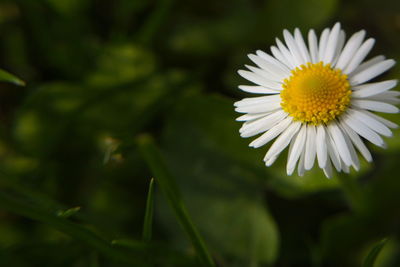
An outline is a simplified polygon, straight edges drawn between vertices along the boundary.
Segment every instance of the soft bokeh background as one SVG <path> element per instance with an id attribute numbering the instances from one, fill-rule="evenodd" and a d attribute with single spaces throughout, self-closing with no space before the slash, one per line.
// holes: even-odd
<path id="1" fill-rule="evenodd" d="M 388 150 L 371 147 L 375 162 L 369 165 L 364 162 L 360 173 L 326 179 L 318 169 L 302 177 L 285 175 L 285 153 L 272 168 L 265 168 L 262 161 L 266 148 L 252 149 L 239 136 L 233 102 L 247 95 L 238 91 L 236 85 L 247 83 L 236 74 L 237 69 L 248 63 L 247 54 L 257 49 L 267 50 L 284 28 L 299 27 L 304 34 L 311 27 L 319 32 L 339 20 L 349 36 L 362 28 L 378 41 L 370 56 L 382 54 L 400 61 L 400 5 L 398 0 L 342 0 L 250 0 L 190 1 L 166 0 L 8 0 L 0 3 L 0 67 L 20 77 L 28 84 L 24 87 L 2 82 L 0 95 L 0 266 L 202 266 L 191 243 L 155 178 L 155 205 L 152 241 L 142 242 L 142 229 L 149 183 L 152 174 L 138 142 L 151 136 L 173 180 L 177 183 L 184 205 L 218 266 L 360 266 L 372 251 L 378 251 L 382 240 L 386 240 L 374 266 L 400 266 L 400 177 L 398 169 L 400 161 L 400 129 L 388 143 Z M 383 78 L 400 78 L 400 67 L 396 66 Z M 400 124 L 400 116 L 394 115 L 391 119 Z"/>

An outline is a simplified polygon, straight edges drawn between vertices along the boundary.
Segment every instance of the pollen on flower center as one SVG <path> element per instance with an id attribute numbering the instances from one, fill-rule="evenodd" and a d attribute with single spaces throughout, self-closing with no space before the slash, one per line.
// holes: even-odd
<path id="1" fill-rule="evenodd" d="M 284 111 L 285 111 L 296 120 L 317 125 L 328 122 L 334 119 L 346 110 L 350 102 L 351 93 L 350 86 L 346 76 L 340 70 L 331 68 L 330 64 L 325 65 L 321 62 L 315 64 L 309 63 L 302 65 L 294 70 L 289 78 L 284 80 L 283 87 L 281 94 L 281 105 Z"/>

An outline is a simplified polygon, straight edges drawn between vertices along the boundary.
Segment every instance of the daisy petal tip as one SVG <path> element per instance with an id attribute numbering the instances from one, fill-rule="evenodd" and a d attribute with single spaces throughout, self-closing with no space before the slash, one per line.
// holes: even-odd
<path id="1" fill-rule="evenodd" d="M 248 146 L 252 148 L 257 148 L 254 143 L 255 142 L 251 142 Z"/>
<path id="2" fill-rule="evenodd" d="M 303 168 L 307 171 L 310 171 L 312 169 L 313 165 L 308 165 Z"/>
<path id="3" fill-rule="evenodd" d="M 331 179 L 332 177 L 332 175 L 328 173 L 325 171 L 324 170 L 324 174 L 327 179 Z"/>
<path id="4" fill-rule="evenodd" d="M 245 70 L 241 70 L 241 69 L 236 72 L 242 77 L 244 77 L 244 76 L 246 72 Z"/>
<path id="5" fill-rule="evenodd" d="M 352 166 L 355 170 L 355 171 L 359 172 L 360 170 L 360 166 L 358 165 L 352 165 Z"/>
<path id="6" fill-rule="evenodd" d="M 325 161 L 326 162 L 320 162 L 322 163 L 318 162 L 318 167 L 321 169 L 325 169 L 327 166 L 327 162 L 328 164 L 327 157 Z"/>
<path id="7" fill-rule="evenodd" d="M 393 67 L 396 63 L 397 62 L 393 59 L 388 59 L 386 60 L 388 65 L 388 69 Z"/>
<path id="8" fill-rule="evenodd" d="M 383 142 L 379 144 L 379 148 L 380 147 L 384 149 L 387 149 L 387 143 L 385 142 Z"/>

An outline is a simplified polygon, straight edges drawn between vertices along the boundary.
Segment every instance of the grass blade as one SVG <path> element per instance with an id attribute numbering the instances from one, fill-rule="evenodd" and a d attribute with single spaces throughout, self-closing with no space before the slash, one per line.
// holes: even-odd
<path id="1" fill-rule="evenodd" d="M 154 179 L 153 177 L 150 181 L 148 194 L 147 199 L 145 215 L 144 220 L 143 231 L 143 235 L 142 237 L 143 241 L 148 242 L 151 240 L 152 234 L 152 223 L 153 219 L 154 201 Z"/>
<path id="2" fill-rule="evenodd" d="M 365 259 L 362 266 L 365 267 L 373 267 L 375 261 L 382 249 L 385 245 L 387 241 L 387 239 L 383 239 L 373 247 Z"/>
<path id="3" fill-rule="evenodd" d="M 25 82 L 22 80 L 18 78 L 12 74 L 6 71 L 0 69 L 0 82 L 9 82 L 19 86 L 25 86 Z"/>
<path id="4" fill-rule="evenodd" d="M 101 253 L 105 256 L 116 261 L 129 263 L 132 264 L 136 264 L 143 263 L 143 261 L 123 251 L 117 249 L 109 242 L 88 229 L 78 224 L 69 221 L 61 217 L 57 216 L 56 212 L 52 213 L 29 203 L 1 190 L 0 192 L 0 208 L 27 218 L 47 224 L 53 228 L 68 235 L 72 238 L 78 240 Z"/>
<path id="5" fill-rule="evenodd" d="M 147 135 L 141 135 L 138 140 L 139 146 L 146 162 L 147 162 L 162 191 L 168 200 L 169 203 L 176 215 L 179 222 L 188 236 L 201 261 L 207 266 L 215 266 L 215 264 L 211 257 L 205 244 L 197 229 L 190 218 L 179 192 L 178 188 L 173 178 L 169 172 L 163 160 L 161 153 L 154 143 L 151 137 Z"/>

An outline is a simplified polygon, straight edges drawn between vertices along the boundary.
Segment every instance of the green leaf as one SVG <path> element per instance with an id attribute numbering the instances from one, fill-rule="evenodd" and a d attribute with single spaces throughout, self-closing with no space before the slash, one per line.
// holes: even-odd
<path id="1" fill-rule="evenodd" d="M 221 252 L 228 256 L 242 259 L 244 264 L 247 262 L 251 267 L 258 263 L 273 263 L 278 255 L 279 239 L 279 234 L 277 230 L 277 226 L 273 218 L 268 212 L 267 207 L 259 200 L 242 196 L 230 197 L 213 196 L 204 192 L 202 194 L 191 191 L 192 196 L 191 201 L 191 207 L 199 212 L 194 213 L 193 219 L 197 224 L 207 240 L 212 248 Z"/>
<path id="2" fill-rule="evenodd" d="M 60 210 L 56 212 L 57 216 L 63 218 L 68 218 L 76 214 L 81 208 L 82 207 L 73 207 L 75 208 L 71 208 L 66 210 Z"/>
<path id="3" fill-rule="evenodd" d="M 143 229 L 143 233 L 142 237 L 143 241 L 148 242 L 151 240 L 152 234 L 153 213 L 154 207 L 154 179 L 153 177 L 150 181 L 147 199 L 146 206 Z"/>
<path id="4" fill-rule="evenodd" d="M 22 200 L 0 190 L 0 208 L 14 213 L 46 224 L 62 232 L 96 250 L 100 252 L 104 255 L 114 260 L 128 263 L 137 264 L 141 262 L 141 260 L 111 246 L 111 243 L 81 225 L 71 222 L 63 218 L 61 218 L 38 207 L 27 203 Z"/>
<path id="5" fill-rule="evenodd" d="M 0 68 L 0 81 L 3 82 L 8 82 L 21 86 L 25 86 L 25 82 L 12 74 L 4 70 L 1 70 Z"/>
<path id="6" fill-rule="evenodd" d="M 205 244 L 197 229 L 193 223 L 182 200 L 180 193 L 174 179 L 169 172 L 164 162 L 164 160 L 160 152 L 153 142 L 150 136 L 144 135 L 138 138 L 138 142 L 143 155 L 153 174 L 170 204 L 179 222 L 185 231 L 191 241 L 192 244 L 202 262 L 208 266 L 215 266 L 215 265 Z"/>
<path id="7" fill-rule="evenodd" d="M 373 267 L 376 259 L 383 248 L 387 242 L 387 239 L 383 239 L 374 246 L 369 253 L 365 259 L 363 263 L 363 267 Z"/>
<path id="8" fill-rule="evenodd" d="M 263 22 L 263 25 L 268 25 L 268 30 L 273 32 L 275 34 L 281 33 L 283 28 L 288 28 L 292 30 L 292 27 L 299 27 L 300 29 L 307 30 L 308 28 L 317 27 L 328 21 L 338 7 L 338 0 L 305 0 L 301 1 L 281 0 L 267 1 L 263 11 L 264 16 L 260 17 Z M 285 14 L 285 20 L 281 19 L 282 14 Z"/>
<path id="9" fill-rule="evenodd" d="M 259 263 L 266 263 L 273 264 L 277 257 L 279 246 L 279 234 L 275 221 L 269 213 L 264 200 L 265 181 L 272 178 L 262 162 L 262 151 L 257 151 L 247 147 L 247 140 L 241 139 L 238 133 L 239 123 L 234 121 L 235 115 L 231 100 L 217 96 L 201 96 L 196 94 L 185 97 L 177 103 L 176 109 L 171 114 L 167 121 L 162 140 L 162 146 L 168 166 L 182 191 L 181 192 L 194 221 L 201 231 L 207 243 L 213 251 L 218 251 L 229 266 L 253 266 Z M 157 203 L 157 213 L 174 238 L 176 245 L 181 245 L 184 241 L 180 236 L 178 229 L 173 228 L 172 218 L 161 201 Z M 176 133 L 183 133 L 178 139 Z"/>
<path id="10" fill-rule="evenodd" d="M 198 261 L 194 256 L 171 249 L 170 245 L 165 243 L 145 242 L 128 239 L 117 239 L 112 241 L 113 246 L 123 248 L 137 252 L 137 251 L 141 251 L 142 255 L 144 255 L 149 258 L 149 262 L 152 262 L 158 264 L 157 266 L 198 266 Z"/>

